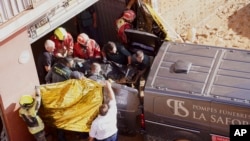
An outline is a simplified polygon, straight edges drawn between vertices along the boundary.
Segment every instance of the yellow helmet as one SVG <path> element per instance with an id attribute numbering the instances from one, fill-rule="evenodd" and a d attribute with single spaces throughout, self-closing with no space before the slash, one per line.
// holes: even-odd
<path id="1" fill-rule="evenodd" d="M 55 29 L 54 33 L 59 40 L 65 40 L 63 39 L 67 36 L 67 32 L 64 28 L 60 27 L 56 29 Z"/>
<path id="2" fill-rule="evenodd" d="M 20 105 L 25 107 L 32 106 L 34 102 L 34 100 L 32 96 L 30 95 L 23 95 L 20 100 L 19 103 Z"/>

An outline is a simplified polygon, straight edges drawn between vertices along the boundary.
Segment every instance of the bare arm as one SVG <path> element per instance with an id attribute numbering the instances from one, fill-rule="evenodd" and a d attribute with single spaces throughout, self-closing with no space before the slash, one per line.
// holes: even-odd
<path id="1" fill-rule="evenodd" d="M 136 0 L 130 0 L 127 5 L 126 7 L 127 9 L 131 9 L 132 5 L 134 4 Z"/>
<path id="2" fill-rule="evenodd" d="M 94 141 L 94 138 L 93 137 L 89 137 L 88 141 Z"/>
<path id="3" fill-rule="evenodd" d="M 36 86 L 35 89 L 36 94 L 35 95 L 35 99 L 37 102 L 37 104 L 35 110 L 38 111 L 39 107 L 40 109 L 41 101 L 41 96 L 39 87 Z"/>
<path id="4" fill-rule="evenodd" d="M 128 65 L 132 64 L 131 63 L 131 56 L 128 56 Z"/>
<path id="5" fill-rule="evenodd" d="M 110 100 L 115 100 L 115 97 L 114 92 L 111 86 L 111 83 L 109 81 L 105 81 L 105 86 L 107 89 L 107 93 Z"/>

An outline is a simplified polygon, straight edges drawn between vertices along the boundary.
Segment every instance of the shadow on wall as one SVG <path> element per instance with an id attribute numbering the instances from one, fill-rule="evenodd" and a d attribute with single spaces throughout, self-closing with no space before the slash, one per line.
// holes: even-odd
<path id="1" fill-rule="evenodd" d="M 33 138 L 33 136 L 29 133 L 26 125 L 23 120 L 19 117 L 19 109 L 15 108 L 17 107 L 16 103 L 11 103 L 3 112 L 2 110 L 4 118 L 2 119 L 5 119 L 5 124 L 7 131 L 6 136 L 8 136 L 8 139 L 11 140 L 15 141 L 20 140 L 32 140 Z"/>
<path id="2" fill-rule="evenodd" d="M 241 9 L 233 13 L 233 15 L 229 16 L 228 21 L 228 27 L 240 35 L 241 35 L 250 39 L 250 21 L 249 23 L 250 19 L 250 4 L 247 5 Z"/>

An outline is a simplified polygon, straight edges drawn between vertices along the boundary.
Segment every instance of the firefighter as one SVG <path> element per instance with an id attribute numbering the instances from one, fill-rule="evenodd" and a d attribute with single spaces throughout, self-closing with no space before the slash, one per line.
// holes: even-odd
<path id="1" fill-rule="evenodd" d="M 72 67 L 74 66 L 74 62 L 73 58 L 69 57 L 65 57 L 65 58 L 60 59 L 58 62 L 53 65 L 51 69 L 48 73 L 45 78 L 47 84 L 48 83 L 55 83 L 64 81 L 70 79 L 70 75 L 72 71 Z"/>
<path id="2" fill-rule="evenodd" d="M 118 38 L 122 41 L 121 42 L 126 44 L 127 42 L 127 40 L 126 35 L 124 31 L 127 29 L 132 29 L 133 27 L 132 23 L 134 20 L 136 16 L 135 12 L 132 10 L 125 10 L 120 18 L 115 21 L 115 22 L 117 33 Z"/>
<path id="3" fill-rule="evenodd" d="M 74 57 L 83 58 L 81 59 L 89 60 L 87 59 L 93 60 L 97 60 L 101 58 L 101 54 L 100 47 L 96 41 L 88 37 L 90 36 L 86 35 L 88 34 L 82 33 L 78 35 L 77 40 L 77 41 L 74 46 Z"/>
<path id="4" fill-rule="evenodd" d="M 73 49 L 74 43 L 72 35 L 66 31 L 63 27 L 58 27 L 58 28 L 54 30 L 54 35 L 52 35 L 50 39 L 55 42 L 55 48 L 54 53 L 55 57 L 59 57 L 60 58 L 68 56 L 71 56 L 73 53 Z"/>
<path id="5" fill-rule="evenodd" d="M 36 93 L 36 94 L 34 99 L 31 95 L 23 95 L 20 100 L 19 102 L 20 106 L 19 112 L 19 116 L 24 120 L 28 127 L 29 132 L 34 136 L 37 141 L 46 141 L 45 133 L 44 128 L 44 124 L 41 118 L 39 117 L 38 112 L 41 102 L 41 98 L 40 94 Z"/>

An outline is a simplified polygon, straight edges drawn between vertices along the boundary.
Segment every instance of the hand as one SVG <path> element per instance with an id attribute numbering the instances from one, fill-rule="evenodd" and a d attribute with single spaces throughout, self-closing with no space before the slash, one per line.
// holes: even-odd
<path id="1" fill-rule="evenodd" d="M 111 84 L 110 81 L 107 80 L 105 81 L 104 82 L 105 85 L 103 85 L 107 88 L 111 88 Z"/>

